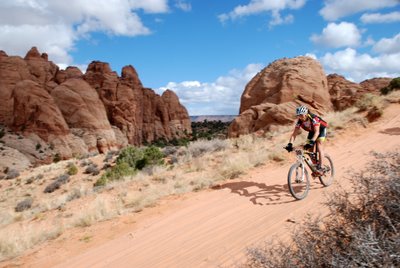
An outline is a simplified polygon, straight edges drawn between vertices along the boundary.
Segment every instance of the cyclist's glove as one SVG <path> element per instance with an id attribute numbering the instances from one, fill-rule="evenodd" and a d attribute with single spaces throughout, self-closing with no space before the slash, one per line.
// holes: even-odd
<path id="1" fill-rule="evenodd" d="M 305 144 L 303 148 L 306 150 L 308 150 L 312 148 L 313 148 L 313 147 L 315 143 L 313 140 L 311 140 L 306 144 Z"/>
<path id="2" fill-rule="evenodd" d="M 284 147 L 288 152 L 292 152 L 293 150 L 293 144 L 292 143 L 288 143 L 286 147 Z"/>

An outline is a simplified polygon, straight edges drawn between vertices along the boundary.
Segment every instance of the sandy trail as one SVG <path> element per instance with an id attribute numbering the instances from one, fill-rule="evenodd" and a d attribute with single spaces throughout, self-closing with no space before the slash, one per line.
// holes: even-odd
<path id="1" fill-rule="evenodd" d="M 53 246 L 46 246 L 23 260 L 23 266 L 31 267 L 107 267 L 231 267 L 242 260 L 247 247 L 274 237 L 287 238 L 293 225 L 292 220 L 300 222 L 307 213 L 326 215 L 327 209 L 323 204 L 325 197 L 335 190 L 336 184 L 349 185 L 346 175 L 349 169 L 359 170 L 372 158 L 370 151 L 385 152 L 400 148 L 400 105 L 393 105 L 384 111 L 384 117 L 366 129 L 356 129 L 347 135 L 335 140 L 335 144 L 327 144 L 326 150 L 334 160 L 336 171 L 336 182 L 330 187 L 324 189 L 317 179 L 312 182 L 312 188 L 305 200 L 295 202 L 288 192 L 286 184 L 286 178 L 289 165 L 279 166 L 268 165 L 255 168 L 240 178 L 223 184 L 218 188 L 198 193 L 189 194 L 185 197 L 167 201 L 159 206 L 158 212 L 125 228 L 110 241 L 103 241 L 79 252 L 73 250 L 73 242 L 65 241 L 65 248 L 61 242 Z M 114 224 L 110 222 L 102 230 L 112 230 Z M 75 241 L 76 246 L 80 243 Z"/>

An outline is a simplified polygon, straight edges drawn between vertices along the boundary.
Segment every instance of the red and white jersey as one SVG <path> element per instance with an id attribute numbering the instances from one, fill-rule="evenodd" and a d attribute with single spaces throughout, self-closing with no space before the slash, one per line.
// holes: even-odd
<path id="1" fill-rule="evenodd" d="M 313 132 L 316 126 L 325 127 L 327 127 L 327 123 L 319 118 L 318 116 L 314 115 L 315 116 L 308 114 L 307 116 L 307 120 L 305 121 L 304 122 L 299 119 L 296 124 L 295 126 L 296 128 L 300 128 L 300 127 L 309 132 Z"/>

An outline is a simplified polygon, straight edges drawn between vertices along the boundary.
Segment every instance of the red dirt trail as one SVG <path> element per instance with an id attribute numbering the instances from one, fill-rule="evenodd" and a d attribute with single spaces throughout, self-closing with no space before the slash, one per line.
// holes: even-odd
<path id="1" fill-rule="evenodd" d="M 86 244 L 77 239 L 85 234 L 66 234 L 54 241 L 50 241 L 34 252 L 18 260 L 18 264 L 24 267 L 149 267 L 231 267 L 243 261 L 246 248 L 272 238 L 288 239 L 290 231 L 295 225 L 292 221 L 299 222 L 309 213 L 316 215 L 324 215 L 329 210 L 322 204 L 326 199 L 325 195 L 329 195 L 339 183 L 345 187 L 350 185 L 347 173 L 350 170 L 360 171 L 366 163 L 372 159 L 371 151 L 382 152 L 400 149 L 400 105 L 395 104 L 386 109 L 383 118 L 365 128 L 360 128 L 346 131 L 346 135 L 335 138 L 334 144 L 327 142 L 326 150 L 334 161 L 336 172 L 336 179 L 332 187 L 324 188 L 317 179 L 312 181 L 312 188 L 307 198 L 301 201 L 295 201 L 288 192 L 286 184 L 287 172 L 290 164 L 280 165 L 267 165 L 255 168 L 239 178 L 223 183 L 217 188 L 178 197 L 168 198 L 155 207 L 136 214 L 142 214 L 101 223 L 97 226 L 90 227 L 95 236 L 101 233 L 100 238 Z"/>

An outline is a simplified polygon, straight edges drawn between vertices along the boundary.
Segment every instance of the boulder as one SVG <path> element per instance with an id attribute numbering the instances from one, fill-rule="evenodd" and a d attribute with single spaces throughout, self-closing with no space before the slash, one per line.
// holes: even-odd
<path id="1" fill-rule="evenodd" d="M 323 114 L 333 110 L 333 106 L 330 100 L 327 79 L 322 67 L 319 62 L 309 57 L 302 56 L 294 58 L 277 60 L 259 72 L 247 85 L 242 95 L 239 116 L 234 119 L 229 128 L 228 133 L 229 137 L 236 137 L 243 134 L 255 132 L 261 130 L 269 130 L 278 125 L 282 125 L 290 123 L 295 120 L 295 107 L 302 105 L 306 105 L 312 111 L 319 114 Z"/>

